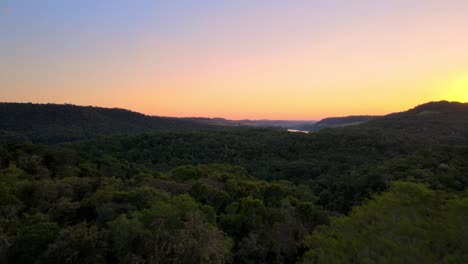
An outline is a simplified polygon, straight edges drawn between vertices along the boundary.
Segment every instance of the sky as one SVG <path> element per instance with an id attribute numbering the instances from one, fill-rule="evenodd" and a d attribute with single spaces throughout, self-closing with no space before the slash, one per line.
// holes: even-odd
<path id="1" fill-rule="evenodd" d="M 233 119 L 276 119 L 315 120 L 326 117 L 360 114 L 384 114 L 405 110 L 426 102 L 439 100 L 468 101 L 468 0 L 398 0 L 386 1 L 364 0 L 119 0 L 106 1 L 86 0 L 73 1 L 52 0 L 0 0 L 0 102 L 62 103 L 125 108 L 151 115 L 222 117 Z"/>

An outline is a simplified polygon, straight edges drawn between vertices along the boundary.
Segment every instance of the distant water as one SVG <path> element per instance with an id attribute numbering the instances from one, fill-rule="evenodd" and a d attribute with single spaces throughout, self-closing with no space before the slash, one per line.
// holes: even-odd
<path id="1" fill-rule="evenodd" d="M 294 133 L 309 133 L 309 131 L 299 130 L 293 129 L 289 129 L 286 131 Z"/>

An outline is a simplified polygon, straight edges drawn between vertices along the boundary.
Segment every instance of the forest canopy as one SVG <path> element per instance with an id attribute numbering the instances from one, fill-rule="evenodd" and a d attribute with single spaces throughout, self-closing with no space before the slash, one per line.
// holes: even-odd
<path id="1" fill-rule="evenodd" d="M 360 125 L 323 130 L 309 134 L 295 133 L 271 129 L 233 128 L 154 131 L 112 135 L 101 137 L 86 135 L 87 140 L 45 145 L 14 137 L 3 137 L 0 143 L 0 263 L 343 263 L 468 263 L 467 216 L 468 155 L 467 106 L 442 102 L 420 106 L 410 111 L 375 119 Z"/>

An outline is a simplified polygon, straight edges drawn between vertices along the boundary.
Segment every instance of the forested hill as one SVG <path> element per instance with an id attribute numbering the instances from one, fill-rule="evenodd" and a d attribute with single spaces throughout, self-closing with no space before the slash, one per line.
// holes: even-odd
<path id="1" fill-rule="evenodd" d="M 349 126 L 354 125 L 362 124 L 367 122 L 376 118 L 378 118 L 378 116 L 361 115 L 357 116 L 336 117 L 332 117 L 323 119 L 318 122 L 314 124 L 304 126 L 299 128 L 299 129 L 303 130 L 314 131 L 320 130 L 326 128 L 336 128 Z"/>
<path id="2" fill-rule="evenodd" d="M 439 165 L 450 163 L 457 164 L 461 162 L 457 159 L 468 153 L 453 148 L 468 145 L 468 133 L 462 133 L 468 128 L 458 124 L 468 118 L 468 113 L 459 112 L 452 114 L 447 110 L 449 118 L 439 128 L 436 124 L 429 130 L 412 130 L 416 123 L 408 123 L 408 130 L 403 126 L 397 126 L 399 120 L 405 121 L 404 116 L 411 116 L 410 111 L 385 117 L 365 124 L 331 129 L 326 129 L 308 134 L 291 133 L 262 129 L 164 133 L 160 132 L 131 136 L 120 136 L 101 139 L 73 145 L 81 152 L 91 156 L 99 157 L 104 151 L 119 160 L 124 160 L 135 166 L 165 171 L 181 165 L 192 165 L 212 163 L 232 164 L 244 167 L 251 176 L 266 180 L 286 180 L 296 183 L 311 181 L 316 188 L 316 193 L 319 198 L 318 203 L 331 210 L 345 213 L 353 206 L 368 198 L 372 193 L 386 189 L 391 180 L 413 178 L 420 182 L 422 177 L 433 186 L 459 190 L 468 185 L 467 167 L 461 166 L 450 180 L 438 176 Z M 446 127 L 452 128 L 458 143 L 447 143 L 448 138 L 443 132 Z M 431 118 L 414 120 L 424 126 L 431 123 Z M 423 109 L 432 105 L 442 105 L 446 103 L 430 103 L 418 108 Z M 408 162 L 400 168 L 401 161 Z M 386 122 L 396 125 L 387 127 Z M 403 169 L 405 173 L 395 172 Z M 458 105 L 456 102 L 447 105 Z M 406 171 L 412 171 L 407 176 Z"/>
<path id="3" fill-rule="evenodd" d="M 403 130 L 413 134 L 425 134 L 439 140 L 442 139 L 446 141 L 456 141 L 461 139 L 468 131 L 468 103 L 442 101 L 432 102 L 423 104 L 406 111 L 383 116 L 361 115 L 341 117 L 332 117 L 323 119 L 314 124 L 310 124 L 299 127 L 298 129 L 310 131 L 316 131 L 327 128 L 340 128 L 355 125 L 363 125 L 369 127 L 377 127 L 389 129 Z"/>
<path id="4" fill-rule="evenodd" d="M 133 135 L 116 135 L 77 142 L 50 145 L 0 140 L 0 263 L 215 263 L 263 263 L 282 264 L 307 263 L 468 263 L 468 136 L 466 122 L 468 115 L 466 104 L 438 102 L 419 106 L 409 111 L 390 115 L 364 124 L 323 130 L 307 134 L 265 129 L 225 129 L 170 131 L 158 131 Z M 9 112 L 12 116 L 0 118 L 17 125 L 16 130 L 54 136 L 72 129 L 98 126 L 96 116 L 116 127 L 142 123 L 136 121 L 147 117 L 123 110 L 110 110 L 114 115 L 110 118 L 106 109 L 71 107 L 70 113 Z M 72 115 L 81 120 L 79 126 L 74 126 Z M 154 128 L 150 125 L 134 125 L 139 129 Z M 86 114 L 94 115 L 87 124 Z M 19 122 L 31 119 L 31 124 Z"/>
<path id="5" fill-rule="evenodd" d="M 132 134 L 157 130 L 188 130 L 214 128 L 215 126 L 194 121 L 176 118 L 149 116 L 127 110 L 115 108 L 111 109 L 98 107 L 69 105 L 47 104 L 15 103 L 0 103 L 0 138 L 6 139 L 27 140 L 44 143 L 53 143 L 94 138 L 98 136 L 117 134 Z"/>
<path id="6" fill-rule="evenodd" d="M 443 101 L 423 104 L 405 112 L 391 114 L 383 117 L 371 116 L 352 116 L 337 118 L 326 118 L 316 123 L 301 121 L 262 121 L 237 122 L 233 121 L 220 122 L 215 119 L 180 118 L 149 116 L 124 109 L 69 105 L 18 103 L 0 103 L 0 139 L 21 141 L 28 140 L 37 143 L 57 143 L 88 139 L 117 134 L 137 134 L 155 131 L 188 131 L 221 128 L 230 129 L 241 126 L 250 127 L 263 125 L 314 131 L 326 128 L 340 128 L 359 125 L 359 127 L 399 130 L 407 134 L 416 135 L 421 135 L 436 141 L 449 143 L 465 141 L 468 133 L 468 104 Z M 205 120 L 216 120 L 210 123 Z"/>
<path id="7" fill-rule="evenodd" d="M 385 129 L 396 130 L 402 131 L 408 134 L 422 136 L 443 143 L 468 143 L 468 103 L 450 102 L 444 100 L 439 102 L 432 102 L 420 105 L 414 108 L 404 112 L 391 114 L 380 118 L 375 119 L 365 124 L 368 127 L 377 127 Z"/>

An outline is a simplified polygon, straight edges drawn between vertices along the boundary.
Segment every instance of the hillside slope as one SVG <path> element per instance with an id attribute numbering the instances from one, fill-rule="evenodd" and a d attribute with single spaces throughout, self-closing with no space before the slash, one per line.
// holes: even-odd
<path id="1" fill-rule="evenodd" d="M 313 131 L 317 131 L 326 128 L 336 128 L 362 124 L 367 122 L 376 118 L 378 118 L 378 116 L 361 115 L 357 116 L 336 117 L 332 117 L 323 119 L 316 123 L 311 125 L 300 127 L 300 129 L 304 130 Z"/>
<path id="2" fill-rule="evenodd" d="M 7 139 L 11 139 L 30 140 L 34 142 L 49 143 L 53 143 L 94 138 L 94 137 L 115 134 L 131 134 L 159 130 L 185 130 L 213 128 L 213 126 L 193 121 L 175 118 L 149 116 L 127 110 L 114 108 L 89 107 L 71 105 L 16 103 L 0 103 L 0 138 Z"/>
<path id="3" fill-rule="evenodd" d="M 442 101 L 423 104 L 404 112 L 391 114 L 380 118 L 375 119 L 365 124 L 368 127 L 377 127 L 387 129 L 403 131 L 408 134 L 422 136 L 443 143 L 468 143 L 468 103 Z"/>
<path id="4" fill-rule="evenodd" d="M 364 124 L 324 130 L 313 133 L 291 133 L 269 129 L 214 129 L 206 131 L 161 131 L 129 135 L 118 135 L 71 143 L 48 145 L 25 142 L 0 142 L 0 263 L 81 263 L 142 263 L 146 261 L 162 263 L 294 263 L 298 260 L 308 263 L 467 263 L 468 144 L 446 142 L 445 129 L 449 127 L 460 143 L 466 138 L 464 120 L 468 119 L 465 104 L 439 102 L 427 104 L 402 113 L 393 114 Z M 36 116 L 41 124 L 49 119 L 48 128 L 69 128 L 73 120 L 89 120 L 79 116 L 67 121 L 53 118 L 65 118 L 52 111 L 52 115 Z M 1 117 L 26 132 L 29 126 L 21 121 L 36 119 L 14 113 L 13 117 Z M 121 120 L 123 127 L 139 116 L 124 111 L 122 119 L 113 116 L 111 123 Z M 90 123 L 95 125 L 97 116 L 106 124 L 108 116 L 91 107 Z M 79 124 L 89 131 L 87 123 Z M 33 122 L 31 131 L 38 132 Z"/>

